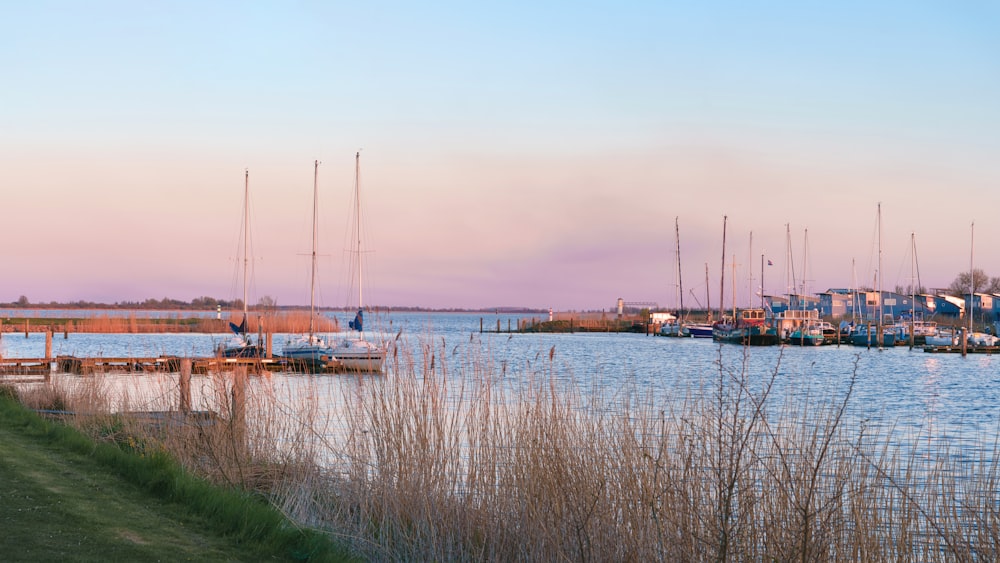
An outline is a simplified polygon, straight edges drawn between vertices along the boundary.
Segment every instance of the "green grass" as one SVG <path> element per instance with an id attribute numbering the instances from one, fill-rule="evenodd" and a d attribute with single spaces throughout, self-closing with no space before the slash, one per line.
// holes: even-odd
<path id="1" fill-rule="evenodd" d="M 106 561 L 110 560 L 231 561 L 288 560 L 336 561 L 348 558 L 322 534 L 297 528 L 259 497 L 216 487 L 183 471 L 165 454 L 139 455 L 125 452 L 112 444 L 95 443 L 70 427 L 42 419 L 0 392 L 0 553 L 5 561 Z"/>

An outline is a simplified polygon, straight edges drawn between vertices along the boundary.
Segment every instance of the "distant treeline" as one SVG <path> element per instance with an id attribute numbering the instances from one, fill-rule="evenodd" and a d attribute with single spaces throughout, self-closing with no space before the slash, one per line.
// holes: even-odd
<path id="1" fill-rule="evenodd" d="M 147 310 L 192 310 L 205 311 L 220 308 L 224 310 L 238 310 L 243 308 L 243 301 L 239 299 L 221 299 L 205 296 L 186 301 L 165 297 L 161 299 L 150 298 L 142 301 L 124 301 L 112 303 L 91 302 L 82 300 L 67 302 L 32 303 L 27 297 L 22 295 L 16 302 L 0 303 L 0 308 L 13 309 L 23 308 L 40 309 L 72 309 Z M 547 312 L 547 309 L 508 307 L 472 308 L 430 308 L 415 306 L 369 306 L 367 309 L 403 312 L 470 312 L 496 314 L 535 314 Z M 259 300 L 253 308 L 257 310 L 267 310 L 272 311 L 309 309 L 306 305 L 279 306 L 274 298 L 266 296 Z M 320 307 L 321 310 L 348 310 L 352 307 Z"/>

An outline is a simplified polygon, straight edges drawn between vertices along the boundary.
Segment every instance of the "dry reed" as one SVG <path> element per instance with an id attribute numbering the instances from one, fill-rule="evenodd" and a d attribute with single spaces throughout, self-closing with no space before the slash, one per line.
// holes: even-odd
<path id="1" fill-rule="evenodd" d="M 104 333 L 112 334 L 161 333 L 230 333 L 229 322 L 239 324 L 243 317 L 241 313 L 226 314 L 222 319 L 186 316 L 183 312 L 154 316 L 132 312 L 125 315 L 112 315 L 102 314 L 84 318 L 52 319 L 40 318 L 31 320 L 27 325 L 23 322 L 0 325 L 0 330 L 8 332 L 18 332 L 26 329 L 32 332 Z M 308 333 L 310 313 L 303 311 L 281 311 L 283 312 L 249 313 L 249 332 L 292 333 Z M 338 332 L 340 328 L 338 319 L 315 314 L 313 328 L 316 333 Z"/>

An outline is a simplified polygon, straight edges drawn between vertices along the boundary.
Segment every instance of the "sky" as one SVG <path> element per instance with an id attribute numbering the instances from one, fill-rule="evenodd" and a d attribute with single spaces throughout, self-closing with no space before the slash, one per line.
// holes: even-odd
<path id="1" fill-rule="evenodd" d="M 762 286 L 767 294 L 785 294 L 793 284 L 809 293 L 860 285 L 911 286 L 941 288 L 972 265 L 1000 277 L 1000 96 L 1000 6 L 993 2 L 580 2 L 468 2 L 5 2 L 0 20 L 0 301 L 140 301 L 150 298 L 240 297 L 242 290 L 240 240 L 245 170 L 251 201 L 250 302 L 268 296 L 281 305 L 309 304 L 313 163 L 319 160 L 317 305 L 336 307 L 356 304 L 348 269 L 356 152 L 360 154 L 366 305 L 448 308 L 536 307 L 560 310 L 611 310 L 617 299 L 677 307 L 679 270 L 686 306 L 733 301 L 745 305 Z"/>

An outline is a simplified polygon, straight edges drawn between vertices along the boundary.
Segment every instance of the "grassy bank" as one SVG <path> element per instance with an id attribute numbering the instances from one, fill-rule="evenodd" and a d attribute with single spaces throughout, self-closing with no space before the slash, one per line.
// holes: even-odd
<path id="1" fill-rule="evenodd" d="M 0 530 L 0 550 L 4 560 L 43 561 L 173 560 L 204 561 L 314 560 L 319 561 L 344 560 L 343 552 L 335 548 L 324 535 L 296 527 L 258 496 L 211 485 L 181 469 L 165 451 L 130 451 L 111 441 L 99 443 L 62 424 L 44 420 L 15 401 L 10 390 L 0 395 Z"/>

